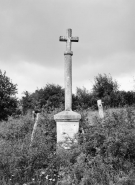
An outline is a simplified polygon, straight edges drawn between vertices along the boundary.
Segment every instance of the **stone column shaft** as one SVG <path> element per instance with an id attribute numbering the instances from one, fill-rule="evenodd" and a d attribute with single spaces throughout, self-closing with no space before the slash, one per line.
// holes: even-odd
<path id="1" fill-rule="evenodd" d="M 72 139 L 75 144 L 77 141 L 76 133 L 77 135 L 79 128 L 79 120 L 81 119 L 81 115 L 73 111 L 72 110 L 72 57 L 73 53 L 71 50 L 71 43 L 74 42 L 78 42 L 80 38 L 76 37 L 72 37 L 72 30 L 70 29 L 68 29 L 66 35 L 67 36 L 60 36 L 59 40 L 62 41 L 66 42 L 66 50 L 64 53 L 64 65 L 65 69 L 64 71 L 65 89 L 65 110 L 53 116 L 56 122 L 57 130 L 57 144 L 58 148 L 57 149 L 61 148 L 61 147 L 65 149 L 70 149 L 72 144 L 71 139 Z"/>
<path id="2" fill-rule="evenodd" d="M 70 54 L 66 54 L 65 52 L 65 110 L 68 111 L 72 110 L 72 55 Z"/>

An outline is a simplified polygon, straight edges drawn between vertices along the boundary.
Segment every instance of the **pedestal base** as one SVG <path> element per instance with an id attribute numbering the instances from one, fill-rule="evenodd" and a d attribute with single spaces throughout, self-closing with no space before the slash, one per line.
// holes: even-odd
<path id="1" fill-rule="evenodd" d="M 81 119 L 81 115 L 75 112 L 71 111 L 64 111 L 59 113 L 55 115 L 54 114 L 54 118 L 56 122 L 57 128 L 57 144 L 62 147 L 66 149 L 70 149 L 70 148 L 72 144 L 77 142 L 77 138 L 75 138 L 75 137 L 79 130 L 79 120 Z"/>

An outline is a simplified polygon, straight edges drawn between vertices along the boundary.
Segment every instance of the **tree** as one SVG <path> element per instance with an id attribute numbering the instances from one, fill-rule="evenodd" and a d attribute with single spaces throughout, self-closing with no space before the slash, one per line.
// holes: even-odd
<path id="1" fill-rule="evenodd" d="M 29 109 L 34 109 L 34 106 L 32 100 L 32 96 L 31 98 L 32 95 L 27 91 L 23 92 L 24 95 L 21 100 L 22 110 L 23 108 L 23 114 L 26 114 Z"/>
<path id="2" fill-rule="evenodd" d="M 48 111 L 55 110 L 53 109 L 58 108 L 62 105 L 63 107 L 64 103 L 64 90 L 61 86 L 52 84 L 47 84 L 44 88 L 38 89 L 35 92 L 31 94 L 26 91 L 24 94 L 26 96 L 22 97 L 22 99 L 21 101 L 23 106 L 24 114 L 26 114 L 28 109 L 37 109 L 37 106 L 39 110 L 40 109 L 44 108 Z"/>
<path id="3" fill-rule="evenodd" d="M 113 81 L 112 77 L 110 76 L 112 75 L 108 75 L 108 77 L 105 73 L 104 75 L 98 74 L 99 75 L 94 78 L 95 84 L 93 86 L 93 94 L 95 94 L 97 98 L 101 98 L 100 99 L 105 97 L 107 96 L 111 96 L 111 93 L 114 93 L 118 91 L 118 89 L 119 85 L 118 85 L 117 81 Z"/>
<path id="4" fill-rule="evenodd" d="M 77 87 L 76 92 L 76 96 L 78 103 L 78 104 L 77 108 L 81 107 L 79 108 L 85 109 L 90 108 L 92 106 L 91 101 L 92 103 L 92 98 L 93 98 L 91 93 L 84 87 L 82 89 Z M 73 101 L 75 99 L 74 97 Z"/>
<path id="5" fill-rule="evenodd" d="M 17 108 L 17 104 L 18 102 L 16 97 L 15 96 L 17 92 L 16 84 L 13 84 L 9 77 L 6 76 L 6 72 L 2 73 L 1 69 L 0 72 L 0 121 L 3 120 L 7 120 L 8 118 L 8 116 L 10 116 L 15 113 Z"/>
<path id="6" fill-rule="evenodd" d="M 35 93 L 32 94 L 32 97 L 37 101 L 41 108 L 43 107 L 47 110 L 52 110 L 56 108 L 58 108 L 62 105 L 64 104 L 64 90 L 61 86 L 53 84 L 47 84 L 45 87 L 40 89 L 41 90 L 36 90 Z"/>

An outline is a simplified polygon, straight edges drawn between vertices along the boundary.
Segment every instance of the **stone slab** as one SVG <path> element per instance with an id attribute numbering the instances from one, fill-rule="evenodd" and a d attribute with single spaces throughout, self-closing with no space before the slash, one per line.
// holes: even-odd
<path id="1" fill-rule="evenodd" d="M 70 142 L 70 138 L 73 139 L 74 139 L 75 134 L 77 134 L 79 130 L 79 122 L 57 122 L 57 143 L 60 142 L 65 142 L 67 138 Z"/>
<path id="2" fill-rule="evenodd" d="M 103 110 L 102 101 L 101 100 L 97 100 L 97 102 L 99 113 L 100 118 L 104 118 L 104 114 Z"/>
<path id="3" fill-rule="evenodd" d="M 54 116 L 54 120 L 55 118 L 56 122 L 64 122 L 62 121 L 67 122 L 71 121 L 75 122 L 79 122 L 80 118 L 81 120 L 81 115 L 76 112 L 75 112 L 71 110 L 72 111 L 63 111 L 55 115 Z"/>

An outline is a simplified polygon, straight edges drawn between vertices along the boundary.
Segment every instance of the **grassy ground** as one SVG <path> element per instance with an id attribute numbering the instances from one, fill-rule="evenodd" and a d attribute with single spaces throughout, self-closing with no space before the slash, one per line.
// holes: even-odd
<path id="1" fill-rule="evenodd" d="M 105 117 L 109 114 L 107 113 L 112 114 L 114 111 L 114 113 L 119 112 L 125 111 L 125 113 L 127 109 L 125 108 L 111 108 L 104 110 L 103 108 L 104 115 Z M 87 113 L 88 116 L 87 116 L 90 123 L 91 123 L 95 122 L 93 121 L 94 117 L 99 117 L 99 113 L 97 109 L 97 111 L 94 111 L 88 110 Z"/>
<path id="2" fill-rule="evenodd" d="M 8 122 L 1 122 L 0 125 L 0 185 L 14 185 L 18 183 L 20 185 L 28 184 L 43 185 L 56 184 L 56 180 L 58 185 L 100 185 L 133 185 L 135 177 L 135 113 L 134 108 L 129 108 L 127 109 L 110 109 L 105 111 L 105 119 L 103 120 L 99 119 L 98 111 L 85 111 L 81 112 L 82 118 L 80 125 L 84 130 L 86 132 L 79 134 L 79 143 L 70 151 L 63 151 L 60 155 L 56 155 L 56 125 L 53 116 L 55 113 L 48 115 L 47 114 L 43 116 L 39 123 L 32 145 L 30 146 L 31 135 L 34 123 L 30 116 L 23 116 L 17 119 L 9 118 Z M 133 182 L 129 182 L 131 178 Z"/>

